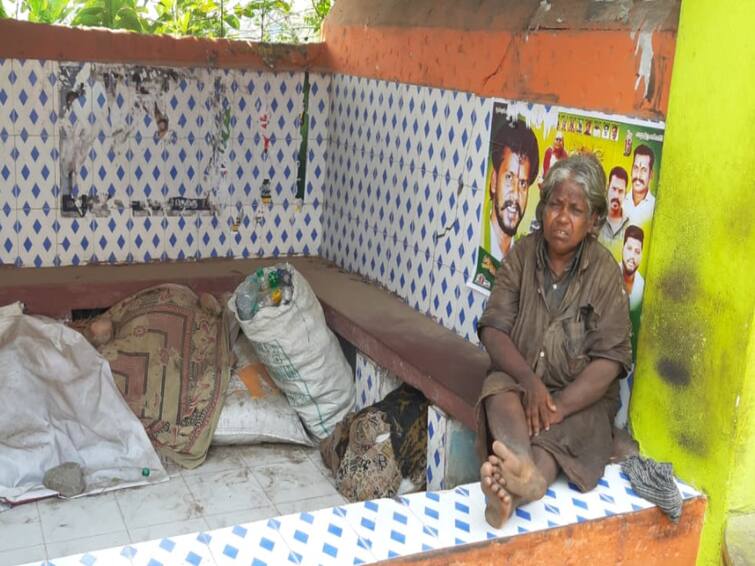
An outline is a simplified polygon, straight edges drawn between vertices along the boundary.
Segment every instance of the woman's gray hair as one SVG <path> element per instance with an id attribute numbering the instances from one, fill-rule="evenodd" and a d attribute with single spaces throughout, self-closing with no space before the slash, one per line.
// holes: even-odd
<path id="1" fill-rule="evenodd" d="M 588 214 L 596 214 L 596 220 L 593 230 L 596 234 L 603 225 L 607 216 L 606 187 L 606 177 L 602 166 L 597 158 L 591 153 L 580 153 L 558 161 L 550 168 L 544 180 L 540 193 L 540 200 L 536 209 L 536 218 L 540 225 L 543 226 L 543 211 L 554 189 L 563 182 L 567 180 L 572 180 L 583 190 L 588 206 Z"/>

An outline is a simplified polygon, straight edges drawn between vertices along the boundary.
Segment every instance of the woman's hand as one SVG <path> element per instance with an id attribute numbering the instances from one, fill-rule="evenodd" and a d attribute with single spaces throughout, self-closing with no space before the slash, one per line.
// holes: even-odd
<path id="1" fill-rule="evenodd" d="M 549 430 L 550 425 L 562 420 L 555 403 L 547 389 L 539 377 L 533 375 L 531 378 L 520 384 L 523 388 L 525 393 L 524 408 L 530 436 L 538 435 L 541 430 Z"/>

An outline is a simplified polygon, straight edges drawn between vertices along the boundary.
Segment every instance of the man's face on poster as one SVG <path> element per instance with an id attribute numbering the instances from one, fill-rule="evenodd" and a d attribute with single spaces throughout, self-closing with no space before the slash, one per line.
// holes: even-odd
<path id="1" fill-rule="evenodd" d="M 633 194 L 645 195 L 648 190 L 653 171 L 650 167 L 650 156 L 646 155 L 638 154 L 635 155 L 632 170 L 632 188 Z"/>
<path id="2" fill-rule="evenodd" d="M 610 180 L 607 192 L 607 198 L 609 209 L 609 214 L 614 217 L 620 216 L 622 213 L 622 207 L 626 192 L 626 181 L 615 175 L 610 178 Z"/>
<path id="3" fill-rule="evenodd" d="M 622 260 L 624 272 L 628 275 L 634 274 L 638 270 L 642 255 L 642 242 L 641 242 L 635 238 L 628 237 L 624 245 L 622 253 Z"/>
<path id="4" fill-rule="evenodd" d="M 502 159 L 498 171 L 494 171 L 491 176 L 491 195 L 495 217 L 499 226 L 504 233 L 510 236 L 514 236 L 522 219 L 527 203 L 529 185 L 530 163 L 526 155 L 518 154 L 511 151 L 509 147 L 504 147 Z"/>

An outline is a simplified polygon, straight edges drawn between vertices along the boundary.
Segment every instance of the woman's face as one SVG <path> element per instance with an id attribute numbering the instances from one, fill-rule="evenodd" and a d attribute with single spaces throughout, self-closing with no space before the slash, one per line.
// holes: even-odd
<path id="1" fill-rule="evenodd" d="M 585 237 L 592 231 L 595 220 L 594 215 L 589 213 L 589 207 L 583 191 L 574 181 L 568 179 L 556 186 L 544 208 L 543 215 L 543 233 L 548 246 L 549 253 L 558 256 L 565 256 L 573 253 Z"/>

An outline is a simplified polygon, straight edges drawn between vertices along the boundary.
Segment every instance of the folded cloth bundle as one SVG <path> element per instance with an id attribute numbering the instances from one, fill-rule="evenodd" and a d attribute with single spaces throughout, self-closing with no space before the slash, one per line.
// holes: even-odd
<path id="1" fill-rule="evenodd" d="M 660 463 L 653 460 L 644 458 L 635 454 L 622 463 L 622 470 L 628 477 L 634 491 L 640 496 L 655 504 L 675 523 L 680 519 L 682 512 L 682 498 L 674 478 L 672 465 L 668 463 Z"/>

